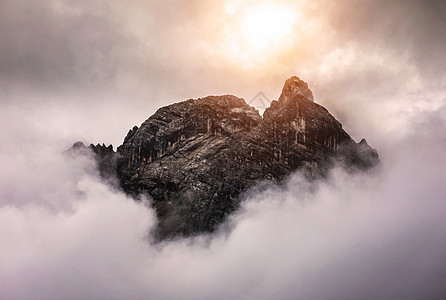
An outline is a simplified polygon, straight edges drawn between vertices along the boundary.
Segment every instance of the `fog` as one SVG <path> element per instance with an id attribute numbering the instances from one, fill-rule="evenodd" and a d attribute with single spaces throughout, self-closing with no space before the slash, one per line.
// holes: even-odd
<path id="1" fill-rule="evenodd" d="M 384 159 L 381 167 L 370 174 L 353 175 L 336 168 L 327 181 L 308 183 L 298 173 L 291 177 L 285 188 L 273 187 L 259 192 L 251 191 L 240 212 L 233 216 L 219 234 L 153 245 L 148 233 L 156 221 L 147 203 L 137 203 L 109 187 L 98 178 L 93 162 L 86 158 L 67 159 L 59 153 L 52 153 L 45 147 L 35 149 L 38 154 L 32 154 L 27 150 L 16 149 L 13 156 L 2 155 L 2 164 L 8 172 L 2 174 L 1 196 L 4 201 L 0 210 L 1 246 L 0 293 L 4 299 L 101 299 L 143 298 L 170 299 L 174 298 L 243 299 L 263 298 L 334 299 L 402 299 L 442 299 L 445 295 L 444 281 L 446 274 L 446 212 L 444 176 L 446 141 L 436 137 L 436 131 L 428 132 L 424 123 L 418 125 L 419 134 L 407 138 L 394 149 L 396 154 Z M 429 124 L 445 123 L 443 114 L 435 122 L 430 118 Z"/>
<path id="2" fill-rule="evenodd" d="M 227 38 L 235 35 L 225 25 L 236 21 L 222 12 L 229 1 L 130 1 L 124 5 L 118 1 L 54 1 L 0 0 L 0 182 L 0 298 L 7 299 L 319 299 L 444 299 L 446 295 L 446 157 L 446 34 L 446 6 L 443 1 L 277 1 L 300 10 L 302 17 L 287 45 L 277 53 L 266 53 L 261 60 L 244 60 L 227 50 Z M 309 183 L 298 173 L 291 176 L 286 186 L 249 190 L 242 208 L 226 222 L 216 234 L 154 244 L 149 233 L 157 223 L 148 198 L 137 203 L 101 180 L 91 157 L 66 157 L 61 153 L 77 140 L 119 145 L 130 128 L 141 123 L 161 106 L 193 97 L 229 93 L 244 97 L 248 101 L 261 90 L 270 98 L 278 98 L 283 83 L 290 75 L 297 75 L 309 83 L 317 102 L 325 106 L 357 141 L 363 137 L 380 153 L 381 166 L 365 174 L 350 174 L 336 167 L 327 180 Z"/>

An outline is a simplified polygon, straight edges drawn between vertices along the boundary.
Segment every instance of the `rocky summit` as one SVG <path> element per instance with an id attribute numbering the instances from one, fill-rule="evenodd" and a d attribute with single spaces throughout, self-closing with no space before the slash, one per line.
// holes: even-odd
<path id="1" fill-rule="evenodd" d="M 112 148 L 98 145 L 89 147 L 96 156 L 101 174 L 108 177 L 114 173 L 123 191 L 137 198 L 143 194 L 150 196 L 159 221 L 155 234 L 158 239 L 193 235 L 198 233 L 214 231 L 223 220 L 239 206 L 242 193 L 257 184 L 264 182 L 279 183 L 299 169 L 310 179 L 324 177 L 336 162 L 352 172 L 370 169 L 379 162 L 378 153 L 363 140 L 356 144 L 344 130 L 341 124 L 323 107 L 314 102 L 313 95 L 307 84 L 297 77 L 288 79 L 278 100 L 271 103 L 262 116 L 242 99 L 231 95 L 209 97 L 181 102 L 161 108 L 141 125 L 130 130 L 115 154 Z M 84 147 L 78 143 L 73 147 Z"/>

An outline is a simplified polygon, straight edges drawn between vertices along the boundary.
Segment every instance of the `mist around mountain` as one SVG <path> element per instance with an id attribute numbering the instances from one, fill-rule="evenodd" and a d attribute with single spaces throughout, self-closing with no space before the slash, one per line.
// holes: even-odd
<path id="1" fill-rule="evenodd" d="M 408 299 L 445 299 L 446 247 L 445 167 L 446 139 L 446 2 L 442 0 L 364 0 L 260 1 L 283 5 L 300 14 L 299 23 L 286 38 L 286 47 L 251 62 L 230 43 L 238 33 L 230 24 L 239 20 L 239 15 L 227 16 L 227 3 L 250 5 L 258 1 L 183 1 L 51 0 L 47 1 L 1 0 L 0 8 L 0 299 Z M 325 107 L 357 143 L 362 139 L 379 151 L 380 167 L 370 172 L 349 172 L 341 167 L 333 167 L 324 180 L 307 181 L 306 174 L 293 173 L 280 185 L 256 186 L 248 191 L 242 205 L 221 224 L 214 233 L 156 243 L 150 234 L 157 227 L 158 217 L 148 196 L 137 202 L 101 176 L 93 156 L 89 154 L 68 159 L 63 152 L 76 141 L 110 144 L 121 145 L 130 128 L 142 123 L 158 109 L 184 99 L 196 99 L 205 95 L 234 94 L 249 101 L 260 93 L 271 98 L 279 95 L 285 79 L 296 73 L 310 85 L 316 102 Z"/>
<path id="2" fill-rule="evenodd" d="M 301 173 L 295 173 L 281 186 L 252 189 L 239 209 L 215 233 L 155 244 L 148 233 L 156 227 L 157 218 L 149 197 L 138 203 L 104 181 L 98 172 L 94 157 L 80 156 L 71 159 L 48 145 L 48 141 L 34 142 L 32 148 L 15 148 L 10 156 L 1 158 L 7 176 L 3 172 L 1 193 L 3 201 L 0 211 L 1 245 L 0 294 L 7 299 L 66 299 L 179 298 L 192 299 L 197 297 L 217 299 L 230 298 L 251 299 L 296 298 L 334 299 L 347 298 L 375 299 L 379 298 L 440 299 L 444 294 L 445 222 L 444 150 L 446 144 L 436 135 L 444 130 L 442 117 L 417 124 L 419 134 L 409 136 L 394 146 L 392 153 L 381 153 L 382 166 L 378 172 L 350 173 L 341 168 L 333 168 L 326 180 L 310 181 Z"/>

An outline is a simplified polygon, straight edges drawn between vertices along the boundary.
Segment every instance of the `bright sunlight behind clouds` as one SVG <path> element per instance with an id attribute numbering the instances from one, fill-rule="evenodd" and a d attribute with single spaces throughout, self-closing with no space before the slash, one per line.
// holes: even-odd
<path id="1" fill-rule="evenodd" d="M 295 34 L 294 29 L 299 24 L 301 16 L 295 5 L 271 1 L 266 1 L 254 3 L 228 0 L 226 4 L 226 12 L 231 20 L 226 29 L 226 36 L 230 49 L 229 55 L 233 55 L 232 59 L 240 59 L 242 63 L 257 63 L 266 61 L 272 56 L 280 54 L 278 52 L 283 51 L 291 45 L 290 40 L 296 39 L 291 35 Z"/>
<path id="2" fill-rule="evenodd" d="M 446 299 L 446 135 L 446 0 L 313 0 L 309 1 L 287 0 L 170 0 L 76 0 L 0 0 L 0 299 L 297 299 Z M 327 182 L 310 183 L 296 173 L 287 185 L 250 193 L 242 209 L 228 221 L 229 231 L 212 237 L 205 236 L 159 245 L 152 245 L 148 236 L 156 221 L 153 210 L 101 182 L 90 159 L 67 160 L 61 153 L 77 141 L 120 145 L 129 129 L 140 124 L 162 106 L 187 99 L 222 94 L 234 94 L 249 100 L 261 91 L 271 98 L 277 98 L 285 80 L 296 74 L 309 84 L 317 102 L 323 105 L 343 124 L 343 128 L 356 140 L 364 137 L 380 154 L 382 165 L 376 173 L 353 176 L 336 169 Z"/>

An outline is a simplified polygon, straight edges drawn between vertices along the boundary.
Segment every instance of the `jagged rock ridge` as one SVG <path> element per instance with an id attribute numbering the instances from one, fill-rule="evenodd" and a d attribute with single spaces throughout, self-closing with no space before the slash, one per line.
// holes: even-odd
<path id="1" fill-rule="evenodd" d="M 122 189 L 135 197 L 143 193 L 151 196 L 159 220 L 156 235 L 160 239 L 181 235 L 186 236 L 201 232 L 211 232 L 232 212 L 238 208 L 241 193 L 263 180 L 280 181 L 300 168 L 309 178 L 325 176 L 336 160 L 350 170 L 367 170 L 379 162 L 378 153 L 363 140 L 356 144 L 343 129 L 341 124 L 323 107 L 314 102 L 313 95 L 307 84 L 295 76 L 286 81 L 279 101 L 273 101 L 262 117 L 242 99 L 234 96 L 212 96 L 196 100 L 188 100 L 161 108 L 140 126 L 130 130 L 114 157 L 108 148 L 96 147 L 92 150 L 97 153 L 100 169 L 115 170 Z"/>

